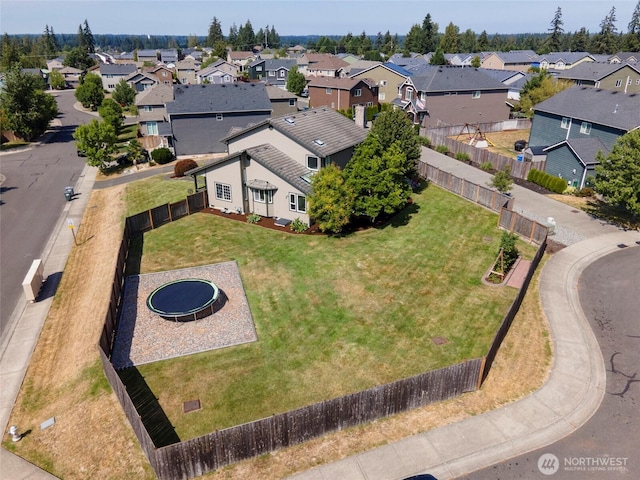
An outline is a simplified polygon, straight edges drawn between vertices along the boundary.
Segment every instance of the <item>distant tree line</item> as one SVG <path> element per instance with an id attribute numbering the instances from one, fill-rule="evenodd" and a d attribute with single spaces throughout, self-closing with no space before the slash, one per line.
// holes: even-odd
<path id="1" fill-rule="evenodd" d="M 546 33 L 510 34 L 489 34 L 485 29 L 479 34 L 470 29 L 461 32 L 459 27 L 450 21 L 441 34 L 438 25 L 428 12 L 421 24 L 414 24 L 406 35 L 388 32 L 371 35 L 363 31 L 355 36 L 350 32 L 343 36 L 300 36 L 280 36 L 274 26 L 267 25 L 255 30 L 250 20 L 238 26 L 234 23 L 229 27 L 228 34 L 224 36 L 222 23 L 215 17 L 211 20 L 207 36 L 187 35 L 178 36 L 160 35 L 138 35 L 92 34 L 87 21 L 80 25 L 77 34 L 57 34 L 52 26 L 46 25 L 43 33 L 39 35 L 3 35 L 0 46 L 0 69 L 7 72 L 16 62 L 23 68 L 45 68 L 47 60 L 64 53 L 72 56 L 71 64 L 83 69 L 87 67 L 82 61 L 93 51 L 122 51 L 131 52 L 138 49 L 150 49 L 200 47 L 211 47 L 216 57 L 223 56 L 229 45 L 235 50 L 250 50 L 257 46 L 270 49 L 283 57 L 287 47 L 300 44 L 311 50 L 323 53 L 350 53 L 372 60 L 379 60 L 396 53 L 407 56 L 412 53 L 423 54 L 435 51 L 439 56 L 448 53 L 469 53 L 493 51 L 532 50 L 540 54 L 556 51 L 586 51 L 596 54 L 611 54 L 621 51 L 640 51 L 640 0 L 634 10 L 624 33 L 617 25 L 616 10 L 613 6 L 600 23 L 598 31 L 592 33 L 585 26 L 573 32 L 565 32 L 561 8 L 557 7 Z"/>

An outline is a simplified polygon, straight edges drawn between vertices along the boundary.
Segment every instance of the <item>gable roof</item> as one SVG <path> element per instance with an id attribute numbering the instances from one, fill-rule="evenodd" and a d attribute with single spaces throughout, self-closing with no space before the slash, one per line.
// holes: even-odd
<path id="1" fill-rule="evenodd" d="M 375 87 L 377 83 L 373 80 L 368 78 L 355 78 L 347 77 L 349 78 L 329 77 L 315 77 L 306 85 L 310 87 L 333 88 L 337 89 L 350 91 L 361 82 L 365 83 L 370 89 Z"/>
<path id="2" fill-rule="evenodd" d="M 294 99 L 298 97 L 285 89 L 281 88 L 277 86 L 270 85 L 266 85 L 266 90 L 270 100 L 281 99 Z"/>
<path id="3" fill-rule="evenodd" d="M 306 56 L 308 61 L 307 70 L 337 70 L 344 67 L 348 66 L 349 64 L 343 60 L 338 57 L 332 55 L 326 54 L 311 54 L 307 53 Z"/>
<path id="4" fill-rule="evenodd" d="M 327 107 L 322 107 L 296 113 L 268 119 L 257 124 L 232 133 L 222 140 L 223 142 L 244 134 L 263 126 L 268 125 L 320 157 L 325 157 L 362 143 L 367 135 L 367 131 L 339 113 Z"/>
<path id="5" fill-rule="evenodd" d="M 640 94 L 625 94 L 621 92 L 597 89 L 591 87 L 573 86 L 534 106 L 534 111 L 547 113 L 565 117 L 573 118 L 599 125 L 607 126 L 619 129 L 626 132 L 634 129 L 640 126 Z"/>
<path id="6" fill-rule="evenodd" d="M 250 63 L 248 66 L 252 67 L 263 63 L 265 70 L 276 70 L 284 68 L 284 69 L 289 70 L 295 65 L 297 65 L 296 59 L 272 59 L 260 58 Z"/>
<path id="7" fill-rule="evenodd" d="M 101 64 L 99 68 L 101 75 L 122 75 L 126 76 L 138 70 L 136 64 Z"/>
<path id="8" fill-rule="evenodd" d="M 138 58 L 141 57 L 156 57 L 157 60 L 157 51 L 152 49 L 141 49 L 143 50 L 138 50 L 137 53 Z"/>
<path id="9" fill-rule="evenodd" d="M 167 112 L 174 115 L 187 114 L 244 112 L 251 111 L 251 112 L 262 111 L 271 112 L 271 105 L 264 84 L 256 83 L 232 84 L 222 84 L 182 85 L 176 86 L 174 90 L 174 101 L 167 103 Z"/>
<path id="10" fill-rule="evenodd" d="M 162 84 L 158 84 L 154 86 L 146 89 L 136 95 L 135 104 L 139 106 L 148 105 L 163 105 L 173 100 L 173 88 L 170 86 Z"/>
<path id="11" fill-rule="evenodd" d="M 406 81 L 411 81 L 418 91 L 433 92 L 465 91 L 488 90 L 502 90 L 507 91 L 508 87 L 501 82 L 483 73 L 480 69 L 456 66 L 439 66 L 431 65 L 423 71 L 420 75 L 413 75 Z"/>
<path id="12" fill-rule="evenodd" d="M 349 77 L 361 76 L 363 74 L 369 72 L 374 69 L 379 68 L 383 68 L 397 75 L 401 76 L 406 77 L 410 76 L 410 72 L 407 71 L 401 67 L 392 63 L 387 63 L 373 62 L 373 64 L 366 68 L 361 69 L 352 67 L 349 71 Z"/>
<path id="13" fill-rule="evenodd" d="M 253 52 L 249 51 L 232 51 L 228 53 L 231 60 L 245 60 L 249 58 L 251 58 L 255 56 Z"/>
<path id="14" fill-rule="evenodd" d="M 497 56 L 505 64 L 528 64 L 540 61 L 539 58 L 533 51 L 526 51 L 521 51 L 497 52 L 493 52 L 493 55 Z"/>
<path id="15" fill-rule="evenodd" d="M 599 138 L 589 137 L 591 138 L 571 138 L 545 148 L 543 151 L 546 152 L 559 148 L 565 145 L 572 151 L 582 164 L 586 166 L 589 165 L 597 164 L 596 157 L 598 152 L 602 152 L 605 156 L 610 152 Z"/>
<path id="16" fill-rule="evenodd" d="M 554 64 L 558 62 L 558 61 L 562 61 L 566 64 L 572 64 L 576 62 L 585 58 L 591 58 L 593 61 L 593 57 L 587 52 L 552 52 L 547 54 L 539 56 L 538 61 L 541 62 L 545 60 L 550 64 Z"/>
<path id="17" fill-rule="evenodd" d="M 581 80 L 598 81 L 612 74 L 621 69 L 627 67 L 631 68 L 640 73 L 640 67 L 626 63 L 607 63 L 585 62 L 574 67 L 559 74 L 558 73 L 558 78 L 562 79 Z"/>
<path id="18" fill-rule="evenodd" d="M 145 79 L 150 80 L 157 84 L 159 82 L 158 78 L 149 74 L 145 72 L 137 72 L 137 71 L 128 75 L 125 79 L 126 83 L 127 82 L 137 83 L 144 80 Z"/>

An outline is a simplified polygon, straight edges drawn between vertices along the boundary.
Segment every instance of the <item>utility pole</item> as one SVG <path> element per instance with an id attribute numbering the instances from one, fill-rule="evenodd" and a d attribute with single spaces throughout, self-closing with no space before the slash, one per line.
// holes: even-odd
<path id="1" fill-rule="evenodd" d="M 268 24 L 265 28 L 264 36 L 265 38 L 265 49 L 268 49 L 268 38 L 269 28 Z"/>

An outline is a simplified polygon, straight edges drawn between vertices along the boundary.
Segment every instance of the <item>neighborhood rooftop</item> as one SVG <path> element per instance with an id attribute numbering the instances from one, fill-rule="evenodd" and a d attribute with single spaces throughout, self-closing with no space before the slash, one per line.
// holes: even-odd
<path id="1" fill-rule="evenodd" d="M 410 77 L 413 84 L 418 91 L 440 92 L 481 90 L 485 91 L 490 90 L 506 90 L 509 88 L 499 81 L 485 74 L 480 70 L 472 67 L 450 66 L 430 66 L 420 74 Z"/>
<path id="2" fill-rule="evenodd" d="M 249 83 L 245 84 L 233 83 L 235 84 L 185 85 L 179 85 L 174 88 L 174 101 L 167 103 L 167 112 L 171 114 L 188 114 L 221 113 L 244 111 L 271 111 L 271 105 L 263 83 Z"/>
<path id="3" fill-rule="evenodd" d="M 587 87 L 573 86 L 540 103 L 534 107 L 536 112 L 543 112 L 578 119 L 616 128 L 627 131 L 640 127 L 640 94 L 625 94 L 621 92 L 597 89 Z"/>

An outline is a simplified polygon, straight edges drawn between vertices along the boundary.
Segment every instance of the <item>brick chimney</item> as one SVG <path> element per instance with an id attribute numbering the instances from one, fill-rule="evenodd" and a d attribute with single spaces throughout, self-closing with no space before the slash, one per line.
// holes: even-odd
<path id="1" fill-rule="evenodd" d="M 361 105 L 356 105 L 355 108 L 355 124 L 363 128 L 366 128 L 366 121 L 365 106 Z"/>

